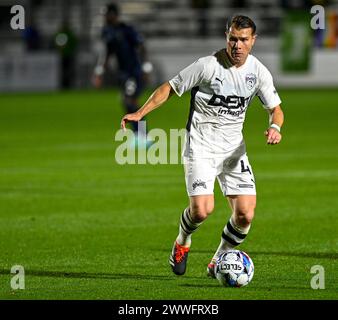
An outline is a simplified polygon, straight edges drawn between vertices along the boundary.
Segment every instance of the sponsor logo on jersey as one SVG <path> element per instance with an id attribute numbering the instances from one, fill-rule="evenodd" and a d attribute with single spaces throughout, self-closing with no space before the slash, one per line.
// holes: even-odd
<path id="1" fill-rule="evenodd" d="M 245 78 L 246 85 L 249 90 L 253 89 L 256 84 L 257 80 L 257 78 L 255 74 L 251 73 L 250 73 L 246 75 Z"/>
<path id="2" fill-rule="evenodd" d="M 211 98 L 208 103 L 208 105 L 215 106 L 221 106 L 218 111 L 218 115 L 226 115 L 239 116 L 246 111 L 247 108 L 251 99 L 251 97 L 245 98 L 246 97 L 234 96 L 235 95 L 225 97 L 221 95 L 214 94 Z"/>

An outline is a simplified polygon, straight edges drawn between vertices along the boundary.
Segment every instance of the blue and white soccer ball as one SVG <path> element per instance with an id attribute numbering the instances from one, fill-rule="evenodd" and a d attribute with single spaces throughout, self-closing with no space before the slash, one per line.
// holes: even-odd
<path id="1" fill-rule="evenodd" d="M 254 265 L 251 259 L 248 254 L 242 251 L 238 250 L 230 250 L 221 254 L 217 260 L 215 267 L 215 271 L 216 277 L 220 283 L 224 286 L 236 287 L 240 287 L 248 285 L 252 279 L 254 274 Z"/>

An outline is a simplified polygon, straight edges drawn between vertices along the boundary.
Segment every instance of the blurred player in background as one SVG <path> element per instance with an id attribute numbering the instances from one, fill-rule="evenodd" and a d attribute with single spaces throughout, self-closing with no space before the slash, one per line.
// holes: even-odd
<path id="1" fill-rule="evenodd" d="M 74 86 L 75 70 L 75 65 L 76 55 L 78 40 L 69 23 L 68 18 L 65 18 L 60 28 L 54 36 L 54 44 L 56 48 L 59 53 L 61 62 L 61 87 L 64 89 L 69 89 Z"/>
<path id="2" fill-rule="evenodd" d="M 246 148 L 242 132 L 246 111 L 252 99 L 257 95 L 269 115 L 269 124 L 265 134 L 268 144 L 273 145 L 278 144 L 282 137 L 280 132 L 284 119 L 283 111 L 280 106 L 281 101 L 274 86 L 272 76 L 266 67 L 250 53 L 256 39 L 256 24 L 247 16 L 236 16 L 232 20 L 226 34 L 226 47 L 212 55 L 201 58 L 183 70 L 175 77 L 158 88 L 139 111 L 123 116 L 121 124 L 123 128 L 127 122 L 138 121 L 148 113 L 161 105 L 174 94 L 181 96 L 184 92 L 191 91 L 191 100 L 186 139 L 183 154 L 186 186 L 190 201 L 189 205 L 182 213 L 179 225 L 179 233 L 174 243 L 169 262 L 175 275 L 185 274 L 188 255 L 191 244 L 191 236 L 214 209 L 214 184 L 216 177 L 223 194 L 227 197 L 232 213 L 222 232 L 221 241 L 207 268 L 208 276 L 215 277 L 214 268 L 217 257 L 222 253 L 241 244 L 247 236 L 253 219 L 256 202 L 256 191 L 254 175 L 246 153 Z"/>
<path id="3" fill-rule="evenodd" d="M 147 60 L 143 37 L 131 26 L 124 23 L 119 20 L 119 7 L 114 3 L 107 5 L 105 17 L 106 22 L 101 35 L 106 47 L 100 53 L 94 72 L 94 84 L 97 89 L 103 85 L 103 77 L 108 67 L 108 63 L 111 56 L 115 56 L 118 64 L 118 81 L 123 93 L 123 102 L 127 113 L 132 113 L 137 111 L 139 107 L 138 103 L 138 99 L 144 87 L 145 74 L 149 74 L 152 70 L 152 64 Z M 132 122 L 133 132 L 137 132 L 138 129 L 137 122 Z"/>

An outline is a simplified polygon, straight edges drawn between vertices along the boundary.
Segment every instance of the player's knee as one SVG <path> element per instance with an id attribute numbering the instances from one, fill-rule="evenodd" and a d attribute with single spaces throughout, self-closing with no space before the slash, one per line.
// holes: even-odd
<path id="1" fill-rule="evenodd" d="M 236 222 L 239 226 L 244 227 L 246 227 L 250 225 L 254 217 L 254 207 L 247 207 L 245 208 L 241 208 L 237 210 L 236 211 Z"/>
<path id="2" fill-rule="evenodd" d="M 195 222 L 200 222 L 205 220 L 212 212 L 214 208 L 214 204 L 212 203 L 200 203 L 202 204 L 196 203 L 198 204 L 192 204 L 190 210 L 192 218 L 194 221 Z"/>
<path id="3" fill-rule="evenodd" d="M 247 201 L 249 202 L 242 203 L 236 207 L 236 213 L 235 211 L 236 221 L 239 226 L 246 227 L 250 225 L 254 217 L 254 213 L 256 205 L 256 201 Z"/>

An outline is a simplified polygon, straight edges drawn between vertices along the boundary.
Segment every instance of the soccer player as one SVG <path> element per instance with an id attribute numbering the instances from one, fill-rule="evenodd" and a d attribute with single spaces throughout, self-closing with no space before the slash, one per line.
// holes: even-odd
<path id="1" fill-rule="evenodd" d="M 234 248 L 242 243 L 248 234 L 254 215 L 256 203 L 256 192 L 254 175 L 246 153 L 246 148 L 242 132 L 246 111 L 252 99 L 257 95 L 269 115 L 269 125 L 265 132 L 267 144 L 272 145 L 278 144 L 282 137 L 280 132 L 284 119 L 283 111 L 280 106 L 281 101 L 273 83 L 273 78 L 266 67 L 250 53 L 256 39 L 256 25 L 250 18 L 245 16 L 234 16 L 226 33 L 226 48 L 219 50 L 215 54 L 201 58 L 183 70 L 174 78 L 160 86 L 150 97 L 139 111 L 123 116 L 121 123 L 122 129 L 128 121 L 138 121 L 148 113 L 161 105 L 173 94 L 180 96 L 187 91 L 191 90 L 191 100 L 186 139 L 183 154 L 186 186 L 190 201 L 189 205 L 183 212 L 180 219 L 178 235 L 174 243 L 169 261 L 174 273 L 181 276 L 186 272 L 187 259 L 191 244 L 191 236 L 214 209 L 213 189 L 216 177 L 223 193 L 228 199 L 232 214 L 229 220 L 224 227 L 219 245 L 207 268 L 208 275 L 215 278 L 214 267 L 217 257 L 223 252 Z"/>
<path id="2" fill-rule="evenodd" d="M 102 38 L 105 44 L 105 49 L 100 54 L 94 72 L 94 85 L 98 88 L 102 86 L 103 80 L 103 76 L 107 68 L 108 62 L 111 56 L 115 56 L 118 64 L 118 81 L 121 87 L 123 94 L 123 100 L 126 112 L 131 113 L 137 111 L 139 107 L 138 100 L 144 86 L 143 76 L 144 72 L 148 73 L 152 70 L 152 65 L 147 59 L 146 51 L 143 37 L 131 26 L 124 23 L 119 20 L 119 9 L 117 5 L 113 3 L 107 6 L 106 15 L 106 23 L 102 31 Z M 135 132 L 138 130 L 137 123 L 133 122 L 132 125 Z"/>

